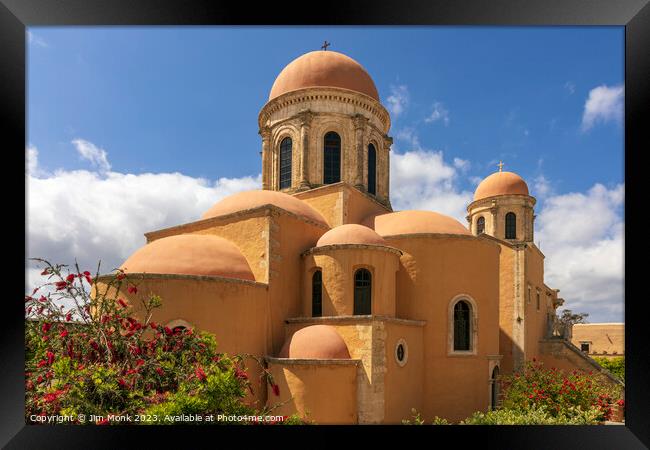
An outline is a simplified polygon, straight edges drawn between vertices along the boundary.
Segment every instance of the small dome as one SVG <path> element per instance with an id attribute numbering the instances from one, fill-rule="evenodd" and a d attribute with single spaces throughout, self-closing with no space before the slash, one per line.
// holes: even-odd
<path id="1" fill-rule="evenodd" d="M 407 234 L 426 233 L 471 235 L 470 231 L 454 218 L 432 211 L 410 210 L 402 211 L 372 216 L 365 219 L 364 224 L 372 228 L 381 236 L 386 236 Z"/>
<path id="2" fill-rule="evenodd" d="M 356 224 L 346 224 L 334 228 L 325 233 L 318 241 L 316 245 L 317 247 L 336 244 L 356 244 L 379 245 L 388 246 L 389 244 L 379 235 L 373 230 L 365 226 Z"/>
<path id="3" fill-rule="evenodd" d="M 311 220 L 326 226 L 328 226 L 326 221 L 320 213 L 306 203 L 293 196 L 280 192 L 264 190 L 254 190 L 250 191 L 242 192 L 227 197 L 218 202 L 202 215 L 201 219 L 205 219 L 254 208 L 262 205 L 271 204 L 280 208 Z"/>
<path id="4" fill-rule="evenodd" d="M 504 195 L 529 195 L 528 187 L 525 181 L 518 175 L 512 172 L 503 171 L 494 173 L 485 178 L 478 186 L 474 195 L 474 201 L 493 196 Z"/>
<path id="5" fill-rule="evenodd" d="M 334 87 L 347 89 L 365 94 L 379 101 L 379 95 L 373 80 L 365 69 L 355 60 L 343 54 L 333 51 L 312 51 L 297 58 L 287 65 L 280 73 L 273 84 L 269 97 L 269 101 L 285 93 L 309 87 Z"/>
<path id="6" fill-rule="evenodd" d="M 231 242 L 223 238 L 211 235 L 187 234 L 181 234 L 158 239 L 142 247 L 135 252 L 120 266 L 125 272 L 132 273 L 179 274 L 217 276 L 255 281 L 254 276 L 246 259 L 237 247 Z"/>
<path id="7" fill-rule="evenodd" d="M 281 358 L 310 359 L 349 359 L 351 358 L 346 344 L 334 327 L 326 325 L 313 325 L 301 329 L 297 331 L 286 341 L 281 350 L 279 356 Z"/>

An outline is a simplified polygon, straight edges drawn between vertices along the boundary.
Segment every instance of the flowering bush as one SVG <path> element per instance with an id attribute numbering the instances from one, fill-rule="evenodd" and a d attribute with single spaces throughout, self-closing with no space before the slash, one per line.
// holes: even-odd
<path id="1" fill-rule="evenodd" d="M 587 373 L 576 371 L 566 373 L 555 368 L 548 369 L 544 368 L 542 363 L 534 360 L 527 363 L 522 372 L 502 378 L 503 391 L 502 408 L 509 410 L 526 411 L 543 409 L 546 413 L 555 418 L 565 417 L 569 420 L 573 417 L 590 417 L 589 410 L 595 409 L 597 413 L 595 417 L 596 421 L 608 420 L 612 414 L 612 407 L 621 394 L 620 390 L 605 385 L 591 372 Z"/>
<path id="2" fill-rule="evenodd" d="M 88 271 L 72 270 L 37 259 L 46 266 L 42 273 L 48 280 L 25 297 L 26 327 L 26 419 L 35 416 L 65 415 L 74 417 L 95 415 L 103 418 L 98 423 L 110 423 L 109 416 L 140 415 L 218 414 L 237 415 L 266 415 L 270 410 L 256 411 L 242 401 L 247 391 L 254 392 L 243 361 L 249 356 L 261 364 L 258 359 L 249 355 L 230 356 L 217 352 L 215 338 L 209 333 L 177 328 L 173 330 L 151 321 L 153 310 L 161 306 L 162 300 L 158 296 L 138 297 L 141 305 L 132 305 L 119 295 L 125 287 L 130 294 L 137 294 L 137 287 L 122 270 L 103 280 L 107 286 L 103 293 L 96 289 L 92 298 L 88 290 L 99 275 L 99 267 L 94 279 Z M 262 372 L 276 396 L 280 390 L 262 365 Z M 135 319 L 136 306 L 138 314 L 143 320 Z"/>

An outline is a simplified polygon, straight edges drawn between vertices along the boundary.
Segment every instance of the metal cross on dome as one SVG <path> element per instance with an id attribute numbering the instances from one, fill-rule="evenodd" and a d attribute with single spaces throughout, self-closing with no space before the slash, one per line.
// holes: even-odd
<path id="1" fill-rule="evenodd" d="M 500 161 L 499 164 L 496 165 L 499 167 L 499 172 L 503 172 L 502 171 L 504 165 L 502 161 Z"/>
<path id="2" fill-rule="evenodd" d="M 328 46 L 332 45 L 331 44 L 325 40 L 322 46 L 321 47 L 322 50 L 326 51 Z"/>

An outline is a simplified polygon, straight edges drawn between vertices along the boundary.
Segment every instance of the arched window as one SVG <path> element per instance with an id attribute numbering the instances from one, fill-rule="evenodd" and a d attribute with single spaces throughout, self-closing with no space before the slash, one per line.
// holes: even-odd
<path id="1" fill-rule="evenodd" d="M 478 218 L 477 223 L 477 234 L 481 234 L 485 232 L 485 218 L 482 216 Z"/>
<path id="2" fill-rule="evenodd" d="M 514 213 L 510 212 L 505 215 L 505 239 L 516 239 L 516 216 Z"/>
<path id="3" fill-rule="evenodd" d="M 376 152 L 375 148 L 373 144 L 368 144 L 368 185 L 367 189 L 369 193 L 375 195 L 376 193 Z"/>
<path id="4" fill-rule="evenodd" d="M 471 321 L 471 306 L 466 302 L 461 300 L 455 304 L 454 309 L 453 321 L 454 333 L 454 351 L 470 351 Z"/>
<path id="5" fill-rule="evenodd" d="M 322 316 L 322 274 L 321 270 L 317 270 L 312 277 L 312 317 L 318 317 Z"/>
<path id="6" fill-rule="evenodd" d="M 324 184 L 330 184 L 340 182 L 341 138 L 337 133 L 333 132 L 328 132 L 324 137 Z"/>
<path id="7" fill-rule="evenodd" d="M 355 272 L 354 279 L 354 308 L 353 315 L 371 315 L 371 273 L 366 269 L 360 269 Z"/>
<path id="8" fill-rule="evenodd" d="M 499 367 L 495 366 L 492 373 L 491 382 L 491 409 L 493 410 L 497 409 L 499 398 L 499 382 L 498 378 L 499 374 Z"/>
<path id="9" fill-rule="evenodd" d="M 280 156 L 279 163 L 280 167 L 279 174 L 279 188 L 282 189 L 287 188 L 291 186 L 292 170 L 292 138 L 286 137 L 281 141 L 280 148 Z"/>

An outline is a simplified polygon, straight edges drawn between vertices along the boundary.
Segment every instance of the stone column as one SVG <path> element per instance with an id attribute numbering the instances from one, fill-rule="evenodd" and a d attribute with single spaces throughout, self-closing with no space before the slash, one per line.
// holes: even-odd
<path id="1" fill-rule="evenodd" d="M 308 169 L 309 161 L 309 131 L 311 126 L 311 122 L 313 118 L 313 113 L 308 110 L 301 113 L 300 118 L 300 137 L 301 141 L 300 176 L 300 181 L 299 190 L 306 190 L 310 188 Z"/>
<path id="2" fill-rule="evenodd" d="M 365 133 L 365 128 L 368 121 L 364 116 L 358 114 L 353 117 L 353 122 L 355 130 L 356 168 L 354 176 L 354 184 L 357 189 L 366 192 L 366 187 L 363 181 L 363 174 L 364 170 L 363 163 L 364 141 L 363 137 Z"/>
<path id="3" fill-rule="evenodd" d="M 385 152 L 382 152 L 385 154 L 386 162 L 384 170 L 385 197 L 387 204 L 390 205 L 389 195 L 390 183 L 390 154 L 391 146 L 393 142 L 393 138 L 385 134 L 384 139 L 384 146 Z"/>
<path id="4" fill-rule="evenodd" d="M 492 233 L 493 237 L 499 237 L 498 232 L 498 219 L 497 221 L 498 214 L 498 210 L 496 200 L 492 200 L 490 211 L 492 215 Z"/>
<path id="5" fill-rule="evenodd" d="M 258 131 L 262 138 L 262 190 L 269 190 L 271 185 L 271 169 L 270 138 L 271 133 L 268 127 L 263 128 Z"/>

